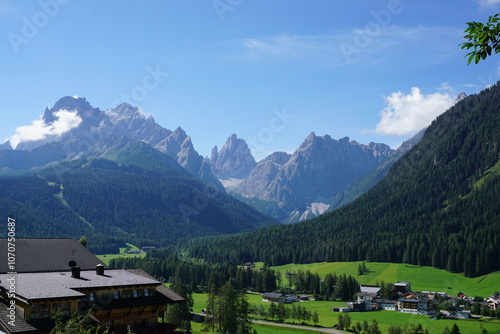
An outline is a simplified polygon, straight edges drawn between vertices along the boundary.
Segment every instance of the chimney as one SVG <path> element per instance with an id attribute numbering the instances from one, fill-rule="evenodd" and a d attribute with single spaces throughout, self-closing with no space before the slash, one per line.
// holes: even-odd
<path id="1" fill-rule="evenodd" d="M 76 278 L 79 279 L 80 277 L 80 272 L 81 268 L 79 267 L 72 267 L 71 270 L 71 276 L 72 278 Z"/>
<path id="2" fill-rule="evenodd" d="M 105 268 L 103 264 L 99 264 L 97 265 L 96 266 L 96 275 L 104 276 L 104 270 Z"/>

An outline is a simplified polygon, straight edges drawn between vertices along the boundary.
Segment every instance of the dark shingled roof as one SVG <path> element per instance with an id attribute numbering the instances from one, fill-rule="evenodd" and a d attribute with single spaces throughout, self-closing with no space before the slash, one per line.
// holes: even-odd
<path id="1" fill-rule="evenodd" d="M 37 329 L 26 322 L 23 317 L 20 313 L 16 311 L 15 318 L 15 323 L 14 321 L 15 326 L 11 326 L 8 322 L 12 319 L 8 318 L 9 312 L 7 309 L 8 306 L 2 302 L 0 302 L 0 330 L 10 334 L 25 334 L 38 333 Z"/>
<path id="2" fill-rule="evenodd" d="M 168 288 L 163 284 L 156 288 L 157 291 L 168 298 L 173 302 L 182 302 L 186 300 L 172 290 Z M 142 276 L 147 278 L 154 279 L 154 277 L 150 275 L 146 272 L 143 270 L 139 268 L 134 268 L 136 269 L 124 269 L 127 271 L 134 274 Z"/>
<path id="3" fill-rule="evenodd" d="M 279 298 L 283 296 L 283 294 L 279 293 L 263 293 L 262 296 L 262 298 L 266 299 L 267 298 L 275 299 Z"/>
<path id="4" fill-rule="evenodd" d="M 65 271 L 70 269 L 69 262 L 73 259 L 82 270 L 89 269 L 95 269 L 96 265 L 100 264 L 105 265 L 96 256 L 74 239 L 15 239 L 15 267 L 13 270 L 8 267 L 7 261 L 0 261 L 0 273 L 15 272 L 19 272 Z M 5 238 L 0 239 L 0 254 L 7 254 L 9 244 Z"/>
<path id="5" fill-rule="evenodd" d="M 91 289 L 127 287 L 153 285 L 157 285 L 161 283 L 154 279 L 135 274 L 126 270 L 120 269 L 114 269 L 110 270 L 106 270 L 104 275 L 97 275 L 95 270 L 81 271 L 81 279 L 73 278 L 69 272 L 20 273 L 15 275 L 16 289 L 16 295 L 26 300 L 39 300 L 63 298 L 80 298 L 85 297 L 85 293 L 80 292 L 79 290 Z M 7 279 L 12 275 L 8 274 L 0 274 L 0 287 L 8 291 L 9 283 Z"/>

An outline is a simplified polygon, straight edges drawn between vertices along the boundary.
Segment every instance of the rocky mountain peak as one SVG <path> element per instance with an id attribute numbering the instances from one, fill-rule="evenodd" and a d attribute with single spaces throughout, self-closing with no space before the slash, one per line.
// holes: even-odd
<path id="1" fill-rule="evenodd" d="M 54 113 L 60 110 L 76 111 L 80 112 L 92 110 L 94 108 L 90 104 L 85 98 L 81 97 L 70 96 L 66 96 L 61 98 L 56 102 L 52 108 L 46 108 L 42 119 L 44 120 L 46 124 L 52 124 L 55 120 Z"/>
<path id="2" fill-rule="evenodd" d="M 216 146 L 212 151 L 210 162 L 212 166 L 212 170 L 217 177 L 223 179 L 235 178 L 236 179 L 243 179 L 247 177 L 252 169 L 256 166 L 256 162 L 246 142 L 242 139 L 238 138 L 236 134 L 232 134 L 227 140 L 225 144 L 219 152 Z"/>
<path id="3" fill-rule="evenodd" d="M 11 150 L 13 149 L 11 145 L 9 140 L 6 141 L 2 144 L 0 144 L 0 150 Z"/>
<path id="4" fill-rule="evenodd" d="M 464 92 L 462 92 L 456 97 L 455 102 L 455 103 L 460 101 L 466 98 L 467 96 L 468 95 Z"/>
<path id="5" fill-rule="evenodd" d="M 203 159 L 195 150 L 192 142 L 183 129 L 179 127 L 173 132 L 157 124 L 152 117 L 144 113 L 141 109 L 126 103 L 121 104 L 114 108 L 103 111 L 90 105 L 85 98 L 67 96 L 58 100 L 52 108 L 47 108 L 43 117 L 44 127 L 50 130 L 60 123 L 55 121 L 59 111 L 64 110 L 68 111 L 79 122 L 70 124 L 72 127 L 63 128 L 64 131 L 51 131 L 41 140 L 21 140 L 16 149 L 31 151 L 47 143 L 59 143 L 69 159 L 85 156 L 93 157 L 100 156 L 115 147 L 119 142 L 128 141 L 135 141 L 144 142 L 163 153 L 165 153 L 173 158 L 194 176 L 198 177 L 209 184 L 219 189 L 223 188 L 217 178 L 209 172 L 210 168 L 206 166 Z"/>
<path id="6" fill-rule="evenodd" d="M 343 190 L 351 181 L 375 167 L 390 156 L 393 152 L 390 147 L 384 144 L 371 143 L 367 145 L 357 143 L 346 137 L 335 140 L 330 135 L 318 136 L 313 131 L 292 155 L 282 152 L 277 152 L 260 161 L 247 178 L 232 190 L 246 198 L 257 197 L 263 200 L 275 202 L 285 212 L 294 216 L 293 221 L 304 219 L 310 214 L 317 215 L 328 209 L 337 193 Z"/>
<path id="7" fill-rule="evenodd" d="M 210 162 L 215 161 L 217 161 L 218 157 L 218 147 L 219 146 L 215 145 L 211 152 L 211 155 L 209 160 Z"/>
<path id="8" fill-rule="evenodd" d="M 172 134 L 173 138 L 174 138 L 180 142 L 184 141 L 186 139 L 187 135 L 185 131 L 180 127 L 177 127 Z"/>
<path id="9" fill-rule="evenodd" d="M 265 163 L 270 162 L 280 165 L 285 165 L 290 159 L 292 155 L 288 153 L 279 151 L 271 154 L 262 160 L 261 161 Z"/>
<path id="10" fill-rule="evenodd" d="M 312 131 L 304 141 L 304 143 L 309 143 L 314 141 L 317 137 L 314 131 Z"/>

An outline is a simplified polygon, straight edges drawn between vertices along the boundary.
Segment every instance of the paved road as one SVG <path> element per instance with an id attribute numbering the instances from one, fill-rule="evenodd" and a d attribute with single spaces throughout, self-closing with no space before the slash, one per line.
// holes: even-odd
<path id="1" fill-rule="evenodd" d="M 309 327 L 297 325 L 286 324 L 282 324 L 257 320 L 252 320 L 252 323 L 262 324 L 266 325 L 284 327 L 288 328 L 301 329 L 308 332 L 313 331 L 322 333 L 335 334 L 344 334 L 347 332 L 344 332 L 328 328 L 321 328 Z"/>
<path id="2" fill-rule="evenodd" d="M 328 328 L 319 328 L 303 326 L 298 325 L 286 324 L 272 322 L 257 320 L 253 320 L 252 318 L 251 322 L 254 323 L 272 326 L 284 327 L 286 328 L 301 329 L 308 332 L 317 332 L 329 334 L 345 334 L 348 332 L 345 332 Z M 199 315 L 203 317 L 207 316 L 203 313 L 196 313 L 192 312 L 191 314 L 195 315 Z"/>

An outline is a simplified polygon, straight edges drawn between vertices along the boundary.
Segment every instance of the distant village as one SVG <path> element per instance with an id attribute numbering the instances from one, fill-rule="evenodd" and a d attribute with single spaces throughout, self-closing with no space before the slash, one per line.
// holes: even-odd
<path id="1" fill-rule="evenodd" d="M 435 316 L 439 313 L 442 318 L 455 319 L 467 319 L 471 318 L 471 310 L 464 309 L 461 305 L 461 300 L 470 303 L 477 303 L 471 298 L 460 293 L 457 297 L 451 296 L 444 292 L 435 292 L 427 291 L 413 292 L 411 286 L 411 282 L 402 281 L 394 284 L 396 290 L 399 298 L 392 300 L 379 298 L 382 287 L 375 285 L 359 285 L 360 292 L 356 294 L 357 300 L 352 302 L 346 303 L 346 307 L 335 307 L 330 310 L 341 313 L 352 312 L 364 312 L 371 311 L 386 310 L 404 313 Z M 275 293 L 263 293 L 261 299 L 265 302 L 283 303 L 287 304 L 297 302 L 309 300 L 308 295 L 299 295 Z M 500 292 L 495 293 L 479 303 L 483 306 L 487 306 L 491 310 L 496 310 L 500 309 Z M 438 298 L 451 301 L 454 306 L 445 310 L 437 310 L 433 309 L 433 302 Z"/>

